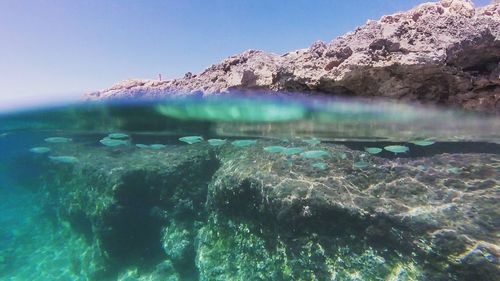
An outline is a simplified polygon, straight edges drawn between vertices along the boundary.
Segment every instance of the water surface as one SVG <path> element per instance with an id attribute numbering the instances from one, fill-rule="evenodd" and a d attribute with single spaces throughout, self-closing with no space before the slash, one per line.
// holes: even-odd
<path id="1" fill-rule="evenodd" d="M 500 165 L 500 120 L 495 117 L 405 104 L 371 103 L 321 98 L 284 97 L 176 99 L 138 102 L 86 103 L 0 114 L 0 223 L 0 276 L 2 280 L 493 280 L 499 277 Z"/>

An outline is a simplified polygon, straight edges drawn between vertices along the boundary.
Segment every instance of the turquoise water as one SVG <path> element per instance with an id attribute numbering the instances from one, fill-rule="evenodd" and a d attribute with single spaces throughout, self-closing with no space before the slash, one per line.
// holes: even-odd
<path id="1" fill-rule="evenodd" d="M 87 103 L 3 113 L 0 118 L 0 280 L 499 280 L 500 240 L 500 120 L 496 117 L 412 105 L 298 97 L 178 99 L 136 102 Z"/>

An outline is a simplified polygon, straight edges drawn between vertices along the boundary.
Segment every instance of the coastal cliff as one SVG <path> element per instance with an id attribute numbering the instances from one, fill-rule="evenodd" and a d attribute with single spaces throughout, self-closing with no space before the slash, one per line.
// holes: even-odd
<path id="1" fill-rule="evenodd" d="M 271 54 L 256 50 L 249 50 L 241 54 L 232 56 L 198 74 L 187 73 L 183 78 L 166 81 L 152 80 L 126 80 L 104 90 L 87 94 L 86 98 L 91 100 L 117 98 L 154 97 L 201 94 L 205 95 L 250 90 L 313 93 L 340 96 L 372 98 L 387 98 L 428 104 L 449 105 L 469 110 L 494 113 L 500 112 L 500 4 L 497 0 L 488 6 L 475 8 L 469 0 L 443 0 L 436 3 L 423 4 L 409 11 L 385 16 L 377 21 L 370 20 L 363 26 L 328 43 L 316 42 L 310 47 L 281 55 Z"/>

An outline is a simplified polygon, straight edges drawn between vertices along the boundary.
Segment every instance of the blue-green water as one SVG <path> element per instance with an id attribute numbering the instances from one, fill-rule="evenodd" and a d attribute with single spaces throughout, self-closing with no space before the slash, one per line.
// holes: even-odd
<path id="1" fill-rule="evenodd" d="M 499 280 L 500 186 L 500 121 L 497 117 L 391 103 L 368 103 L 315 98 L 180 99 L 142 102 L 79 104 L 0 114 L 0 280 Z"/>

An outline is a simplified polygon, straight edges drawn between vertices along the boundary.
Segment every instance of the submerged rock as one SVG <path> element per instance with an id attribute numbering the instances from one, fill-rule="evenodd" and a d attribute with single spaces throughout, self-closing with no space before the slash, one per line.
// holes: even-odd
<path id="1" fill-rule="evenodd" d="M 291 161 L 270 154 L 262 148 L 275 145 L 263 139 L 252 147 L 240 150 L 228 145 L 212 150 L 207 142 L 192 146 L 179 146 L 153 153 L 138 149 L 119 154 L 106 154 L 94 147 L 61 148 L 54 152 L 62 154 L 72 150 L 81 162 L 72 169 L 59 165 L 52 165 L 43 188 L 51 202 L 56 202 L 60 217 L 70 222 L 74 230 L 85 234 L 94 248 L 109 258 L 98 264 L 109 274 L 135 268 L 142 279 L 151 278 L 163 268 L 165 277 L 174 276 L 182 280 L 240 280 L 351 280 L 354 273 L 359 280 L 460 280 L 489 280 L 500 273 L 496 222 L 500 218 L 496 205 L 499 200 L 498 156 L 493 154 L 439 154 L 431 157 L 387 159 L 368 155 L 371 167 L 363 170 L 353 169 L 353 159 L 361 159 L 361 152 L 339 145 L 323 144 L 321 150 L 332 156 L 326 162 L 316 162 L 298 157 Z M 462 166 L 462 173 L 451 176 L 447 170 L 452 164 Z M 427 167 L 424 171 L 418 170 L 419 165 Z"/>
<path id="2" fill-rule="evenodd" d="M 57 207 L 62 217 L 71 223 L 76 231 L 88 238 L 89 246 L 94 250 L 98 248 L 101 254 L 107 257 L 105 261 L 91 260 L 94 266 L 116 275 L 129 266 L 149 264 L 153 265 L 157 263 L 157 267 L 147 267 L 149 276 L 157 275 L 164 269 L 162 280 L 169 280 L 167 276 L 178 276 L 180 280 L 190 279 L 196 271 L 194 263 L 195 250 L 193 246 L 197 228 L 195 221 L 203 221 L 206 215 L 203 210 L 207 199 L 207 183 L 219 164 L 206 144 L 199 146 L 181 146 L 166 150 L 159 150 L 154 153 L 140 149 L 118 154 L 104 153 L 97 148 L 78 146 L 74 151 L 76 157 L 80 158 L 79 164 L 70 170 L 62 166 L 54 167 L 57 176 L 66 180 L 57 182 L 48 179 L 46 189 L 52 200 L 61 200 Z M 175 266 L 165 269 L 162 265 L 171 260 Z M 68 159 L 60 157 L 53 159 L 58 161 Z M 57 153 L 67 153 L 66 148 Z"/>
<path id="3" fill-rule="evenodd" d="M 378 251 L 375 255 L 386 260 L 385 264 L 393 270 L 385 274 L 378 272 L 385 280 L 391 274 L 412 276 L 413 280 L 441 280 L 450 274 L 461 280 L 466 272 L 479 272 L 484 280 L 489 280 L 490 272 L 500 273 L 499 266 L 488 261 L 498 259 L 499 252 L 491 248 L 482 255 L 481 261 L 476 263 L 481 269 L 471 269 L 469 262 L 457 261 L 454 257 L 467 253 L 474 244 L 484 242 L 498 244 L 498 239 L 493 231 L 495 222 L 500 216 L 494 202 L 500 199 L 498 192 L 499 177 L 494 167 L 499 157 L 486 154 L 455 155 L 443 154 L 417 159 L 395 159 L 372 158 L 372 168 L 353 173 L 350 160 L 337 160 L 325 176 L 318 177 L 305 165 L 296 163 L 291 166 L 260 155 L 255 151 L 243 152 L 244 156 L 234 157 L 229 155 L 222 159 L 222 164 L 214 179 L 215 184 L 210 191 L 211 197 L 220 210 L 233 219 L 255 217 L 256 229 L 262 229 L 261 219 L 265 218 L 287 229 L 293 228 L 296 244 L 302 230 L 306 241 L 315 241 L 311 233 L 316 233 L 319 241 L 334 236 L 337 241 L 352 238 L 354 242 L 346 242 L 351 250 L 364 239 L 376 249 L 396 250 L 410 259 L 396 261 Z M 467 174 L 460 174 L 461 185 L 452 181 L 446 169 L 449 163 L 453 162 L 466 164 Z M 494 183 L 479 194 L 472 190 L 475 182 L 489 180 L 496 174 Z M 350 158 L 359 158 L 360 154 L 338 146 L 330 146 L 327 151 L 334 156 L 341 152 L 350 154 Z M 360 280 L 375 280 L 372 269 L 364 268 Z M 453 230 L 454 235 L 447 239 L 439 239 L 439 230 L 446 231 Z M 420 165 L 432 167 L 424 173 L 414 168 Z M 325 249 L 320 260 L 332 258 Z M 415 254 L 422 263 L 411 263 Z M 314 271 L 319 280 L 322 273 Z M 449 239 L 455 239 L 455 244 L 449 244 Z M 337 272 L 342 271 L 340 265 Z"/>

